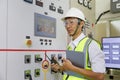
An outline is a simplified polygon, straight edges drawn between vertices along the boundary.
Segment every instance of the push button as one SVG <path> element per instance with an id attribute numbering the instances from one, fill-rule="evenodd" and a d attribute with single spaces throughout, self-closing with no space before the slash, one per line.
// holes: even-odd
<path id="1" fill-rule="evenodd" d="M 29 47 L 31 47 L 32 43 L 32 40 L 28 39 L 26 39 L 26 45 Z"/>

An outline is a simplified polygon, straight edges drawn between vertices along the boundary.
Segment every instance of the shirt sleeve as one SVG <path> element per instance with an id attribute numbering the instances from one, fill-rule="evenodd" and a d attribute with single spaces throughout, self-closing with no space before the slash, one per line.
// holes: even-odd
<path id="1" fill-rule="evenodd" d="M 104 57 L 105 57 L 103 52 L 96 41 L 92 40 L 92 41 L 89 46 L 89 57 L 92 70 L 92 71 L 96 72 L 105 73 L 106 69 L 105 68 L 105 62 Z"/>

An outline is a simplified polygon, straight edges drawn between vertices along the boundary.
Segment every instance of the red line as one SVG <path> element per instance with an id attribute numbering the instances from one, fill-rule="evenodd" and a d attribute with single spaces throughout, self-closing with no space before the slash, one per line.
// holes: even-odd
<path id="1" fill-rule="evenodd" d="M 36 51 L 38 52 L 45 51 L 49 51 L 58 52 L 58 51 L 62 52 L 66 50 L 44 50 L 32 49 L 0 49 L 0 51 L 19 51 L 20 52 L 25 51 L 29 51 L 27 52 L 31 51 L 35 52 L 33 51 L 37 52 Z"/>

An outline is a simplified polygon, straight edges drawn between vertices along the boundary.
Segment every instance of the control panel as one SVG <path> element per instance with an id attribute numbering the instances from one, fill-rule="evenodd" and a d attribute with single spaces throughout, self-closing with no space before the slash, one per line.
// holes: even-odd
<path id="1" fill-rule="evenodd" d="M 46 51 L 32 51 L 16 52 L 8 54 L 8 61 L 9 59 L 7 69 L 8 70 L 7 73 L 8 75 L 7 76 L 8 80 L 61 80 L 62 78 L 62 74 L 60 73 L 53 72 L 51 69 L 51 63 L 54 62 L 53 57 L 55 57 L 56 58 L 56 62 L 60 64 L 61 66 L 63 56 L 65 59 L 66 55 L 66 51 L 53 51 L 55 50 L 50 51 L 44 50 Z M 12 71 L 12 75 L 11 73 Z"/>
<path id="2" fill-rule="evenodd" d="M 68 10 L 69 8 L 69 0 L 63 1 L 65 0 L 48 0 L 50 1 L 42 0 L 18 0 L 20 1 L 12 0 L 13 1 L 8 0 L 8 25 L 7 30 L 8 30 L 7 34 L 8 38 L 7 37 L 8 48 L 27 49 L 38 49 L 55 50 L 53 49 L 58 50 L 60 49 L 65 51 L 67 42 L 66 44 L 67 39 L 65 34 L 67 34 L 65 29 L 63 21 L 61 19 Z"/>
<path id="3" fill-rule="evenodd" d="M 120 11 L 120 0 L 110 0 L 110 11 L 113 13 L 119 13 Z"/>
<path id="4" fill-rule="evenodd" d="M 0 79 L 3 80 L 61 80 L 62 76 L 61 74 L 57 73 L 51 71 L 51 67 L 52 57 L 53 55 L 56 56 L 57 60 L 58 63 L 62 63 L 61 62 L 62 57 L 65 57 L 65 53 L 64 50 L 66 50 L 67 40 L 66 32 L 65 29 L 64 24 L 61 19 L 66 12 L 68 11 L 69 7 L 69 0 L 19 0 L 0 0 L 0 12 L 1 10 L 0 17 L 0 38 L 1 36 L 0 43 L 0 61 L 1 65 L 0 68 Z"/>

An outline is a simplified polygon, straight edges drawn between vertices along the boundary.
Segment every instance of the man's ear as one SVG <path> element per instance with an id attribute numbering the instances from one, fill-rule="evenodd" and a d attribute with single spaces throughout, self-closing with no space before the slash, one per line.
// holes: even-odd
<path id="1" fill-rule="evenodd" d="M 81 21 L 79 26 L 82 30 L 85 22 L 83 21 Z"/>
<path id="2" fill-rule="evenodd" d="M 86 22 L 82 21 L 80 23 L 83 27 L 85 23 Z"/>

